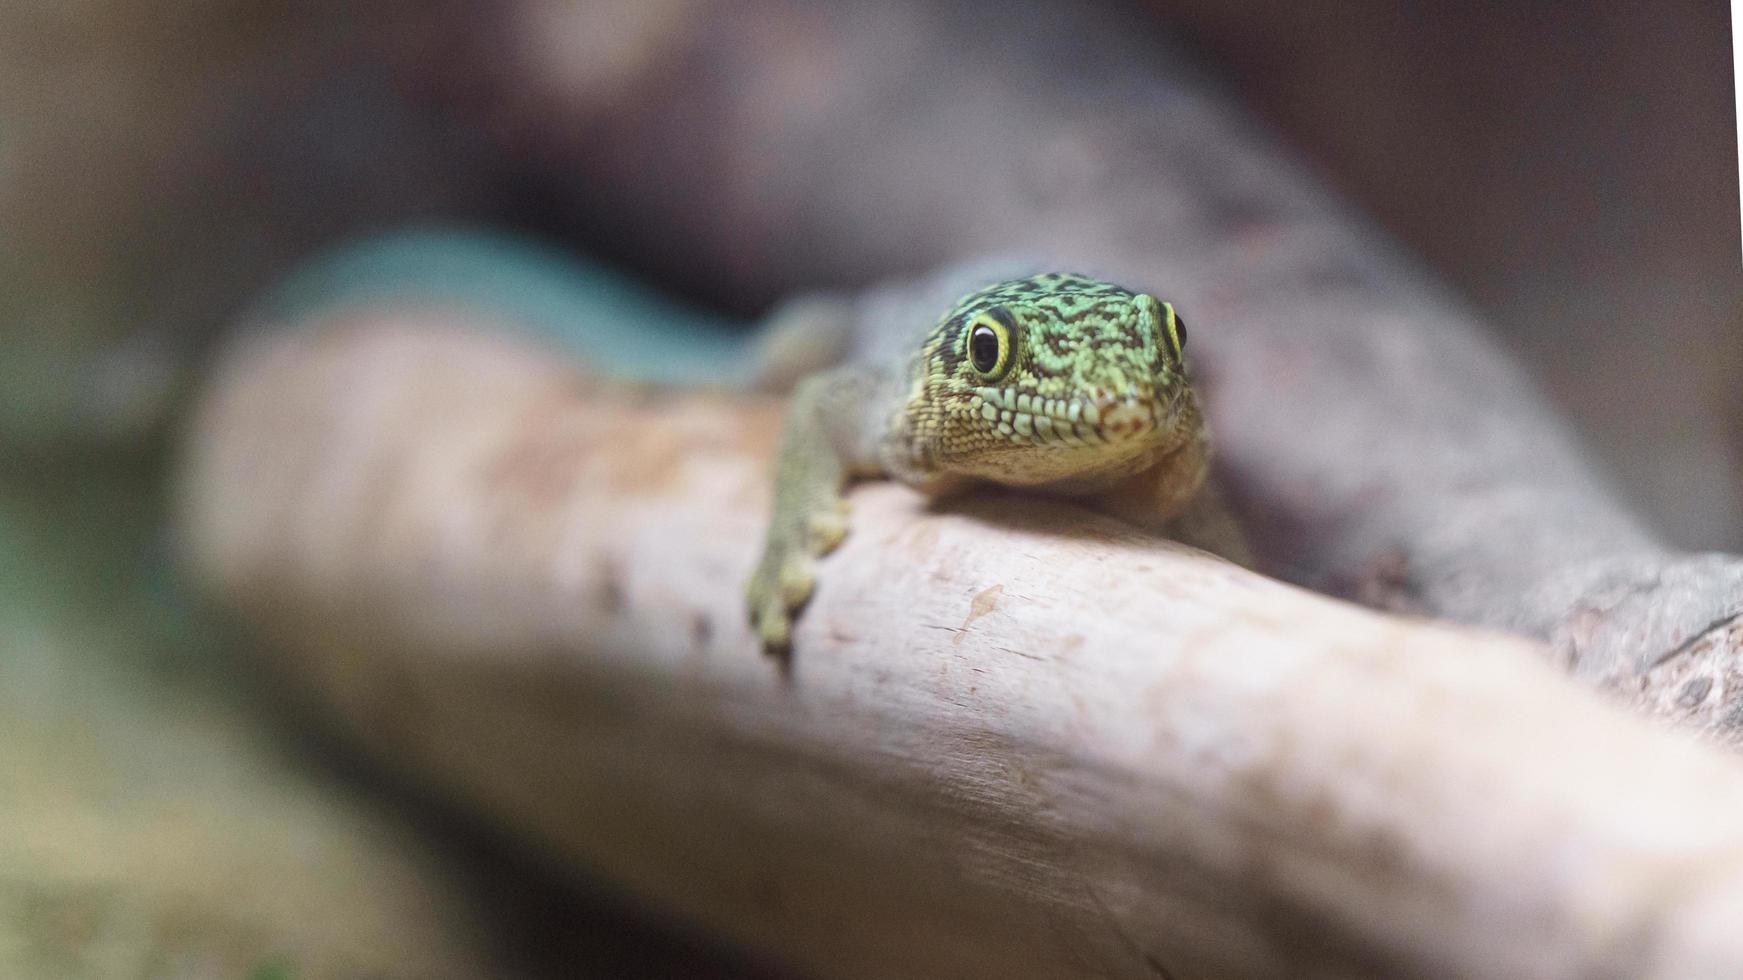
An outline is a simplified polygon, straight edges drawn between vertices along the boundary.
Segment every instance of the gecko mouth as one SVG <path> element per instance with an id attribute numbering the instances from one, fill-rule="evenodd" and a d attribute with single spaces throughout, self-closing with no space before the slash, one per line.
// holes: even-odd
<path id="1" fill-rule="evenodd" d="M 1051 399 L 994 387 L 974 388 L 974 404 L 984 420 L 997 426 L 1000 432 L 1029 444 L 1077 447 L 1114 444 L 1154 431 L 1157 426 L 1158 410 L 1153 398 L 1135 393 L 1119 395 L 1096 392 L 1093 397 Z"/>

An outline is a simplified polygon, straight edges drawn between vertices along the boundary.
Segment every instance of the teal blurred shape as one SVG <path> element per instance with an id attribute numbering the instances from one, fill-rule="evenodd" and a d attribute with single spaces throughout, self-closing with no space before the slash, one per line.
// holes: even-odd
<path id="1" fill-rule="evenodd" d="M 260 298 L 251 309 L 251 320 L 277 323 L 298 322 L 342 308 L 439 306 L 475 313 L 481 321 L 501 323 L 529 333 L 560 350 L 572 352 L 590 366 L 626 377 L 674 383 L 739 383 L 750 375 L 747 324 L 684 305 L 612 269 L 522 238 L 459 227 L 434 227 L 403 230 L 338 246 L 305 263 Z"/>

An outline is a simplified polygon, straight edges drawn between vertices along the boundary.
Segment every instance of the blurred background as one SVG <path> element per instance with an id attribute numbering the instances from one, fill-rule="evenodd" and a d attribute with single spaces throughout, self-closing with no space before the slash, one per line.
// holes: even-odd
<path id="1" fill-rule="evenodd" d="M 242 655 L 247 641 L 176 581 L 167 505 L 178 425 L 213 347 L 289 270 L 358 237 L 439 221 L 510 232 L 605 263 L 725 319 L 748 320 L 775 298 L 667 280 L 565 198 L 612 188 L 576 188 L 567 163 L 592 134 L 572 124 L 600 107 L 632 116 L 661 65 L 725 7 L 697 0 L 380 4 L 0 0 L 0 759 L 0 970 L 6 976 L 183 975 L 195 964 L 218 975 L 576 975 L 768 975 L 591 886 L 547 869 L 512 843 L 389 776 L 350 766 Z M 1175 33 L 1334 189 L 1476 305 L 1556 400 L 1630 498 L 1679 546 L 1743 549 L 1743 279 L 1728 16 L 1722 4 L 1536 3 L 1241 5 L 1179 0 L 1142 4 L 1143 15 Z"/>

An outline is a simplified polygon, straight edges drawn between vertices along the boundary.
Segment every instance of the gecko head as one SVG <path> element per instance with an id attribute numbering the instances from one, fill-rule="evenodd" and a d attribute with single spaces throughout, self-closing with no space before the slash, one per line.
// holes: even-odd
<path id="1" fill-rule="evenodd" d="M 1066 273 L 1049 273 L 995 284 L 964 297 L 935 327 L 923 349 L 921 367 L 907 407 L 915 449 L 940 470 L 1007 483 L 1040 484 L 1138 470 L 1191 435 L 1199 421 L 1184 363 L 1185 325 L 1169 303 L 1088 277 Z"/>

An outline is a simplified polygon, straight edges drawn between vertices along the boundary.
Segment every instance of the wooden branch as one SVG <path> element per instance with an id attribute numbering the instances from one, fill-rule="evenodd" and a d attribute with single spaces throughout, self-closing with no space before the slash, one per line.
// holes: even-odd
<path id="1" fill-rule="evenodd" d="M 285 671 L 312 688 L 374 753 L 442 783 L 571 860 L 763 952 L 820 976 L 1162 976 L 1715 977 L 1743 961 L 1743 778 L 1734 762 L 1597 702 L 1519 641 L 1374 614 L 1253 575 L 1060 502 L 987 495 L 934 511 L 905 489 L 880 483 L 858 490 L 850 539 L 824 563 L 821 588 L 799 631 L 790 680 L 756 652 L 738 603 L 762 524 L 773 405 L 588 382 L 534 353 L 433 318 L 381 314 L 250 342 L 233 352 L 200 410 L 182 475 L 183 525 L 193 568 L 276 639 Z"/>
<path id="2" fill-rule="evenodd" d="M 1743 558 L 1679 553 L 1660 542 L 1595 471 L 1567 425 L 1474 313 L 1325 190 L 1149 19 L 1113 4 L 894 1 L 694 0 L 648 57 L 606 91 L 637 90 L 638 100 L 602 99 L 528 65 L 501 100 L 539 114 L 518 128 L 551 140 L 552 195 L 589 219 L 598 247 L 723 294 L 764 298 L 810 284 L 869 281 L 957 258 L 1019 248 L 1168 296 L 1185 310 L 1230 488 L 1256 549 L 1274 572 L 1323 591 L 1548 640 L 1576 675 L 1720 737 L 1743 740 Z"/>

